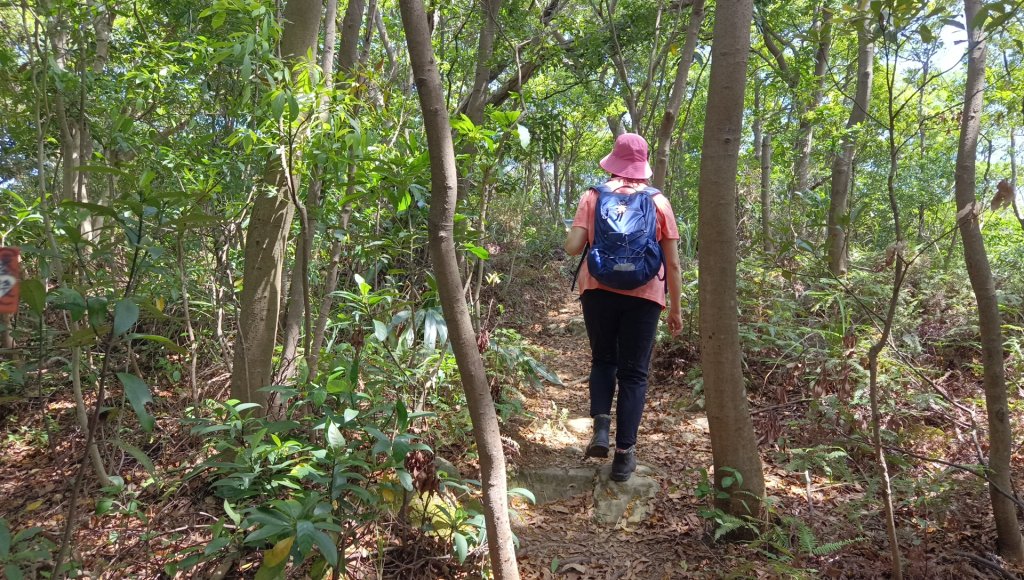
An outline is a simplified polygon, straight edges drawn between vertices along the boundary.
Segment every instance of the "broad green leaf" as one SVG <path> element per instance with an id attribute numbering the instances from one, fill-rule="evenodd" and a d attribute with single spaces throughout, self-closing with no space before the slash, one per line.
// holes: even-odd
<path id="1" fill-rule="evenodd" d="M 277 542 L 272 549 L 265 552 L 263 563 L 272 567 L 276 567 L 285 563 L 290 553 L 292 547 L 295 541 L 295 536 L 290 536 Z"/>
<path id="2" fill-rule="evenodd" d="M 315 530 L 312 535 L 313 540 L 317 546 L 327 563 L 333 568 L 337 568 L 339 559 L 339 554 L 337 545 L 330 535 L 320 530 Z"/>
<path id="3" fill-rule="evenodd" d="M 524 126 L 520 124 L 516 125 L 520 143 L 523 149 L 527 149 L 531 141 L 531 136 L 529 130 Z"/>
<path id="4" fill-rule="evenodd" d="M 327 428 L 327 440 L 330 447 L 336 449 L 343 447 L 346 443 L 343 435 L 337 426 L 333 421 L 329 421 Z"/>
<path id="5" fill-rule="evenodd" d="M 128 453 L 149 473 L 155 476 L 157 472 L 155 466 L 150 458 L 139 448 L 117 437 L 114 442 L 122 449 Z"/>
<path id="6" fill-rule="evenodd" d="M 923 43 L 929 44 L 935 41 L 935 37 L 933 33 L 927 24 L 922 24 L 918 30 L 920 36 Z"/>
<path id="7" fill-rule="evenodd" d="M 399 469 L 397 472 L 399 480 L 403 488 L 410 492 L 414 490 L 413 481 L 411 474 L 403 469 Z"/>
<path id="8" fill-rule="evenodd" d="M 20 295 L 22 299 L 33 313 L 37 315 L 41 315 L 45 307 L 46 297 L 45 287 L 39 279 L 31 278 L 22 281 L 20 285 Z"/>
<path id="9" fill-rule="evenodd" d="M 536 498 L 532 491 L 528 489 L 519 487 L 521 488 L 513 488 L 507 491 L 508 495 L 517 495 L 522 497 L 528 500 L 531 504 L 536 504 Z"/>
<path id="10" fill-rule="evenodd" d="M 230 538 L 224 537 L 219 537 L 212 540 L 205 548 L 203 552 L 204 555 L 208 556 L 218 551 L 227 545 L 231 542 Z"/>
<path id="11" fill-rule="evenodd" d="M 132 374 L 124 373 L 116 373 L 124 388 L 125 394 L 139 418 L 140 423 L 145 431 L 149 432 L 152 431 L 155 425 L 155 420 L 148 412 L 145 407 L 147 403 L 152 403 L 153 401 L 148 385 L 139 378 Z"/>
<path id="12" fill-rule="evenodd" d="M 108 302 L 106 298 L 102 297 L 92 297 L 87 300 L 87 307 L 89 324 L 94 327 L 102 326 L 106 322 L 108 313 Z"/>
<path id="13" fill-rule="evenodd" d="M 355 273 L 354 280 L 355 280 L 360 292 L 360 295 L 364 297 L 368 295 L 372 288 L 365 280 L 361 275 Z"/>
<path id="14" fill-rule="evenodd" d="M 453 539 L 457 557 L 460 564 L 464 563 L 468 555 L 468 543 L 466 537 L 462 534 L 458 532 L 453 532 Z"/>
<path id="15" fill-rule="evenodd" d="M 130 298 L 126 298 L 119 301 L 114 308 L 114 313 L 113 330 L 115 335 L 121 335 L 127 332 L 131 327 L 135 325 L 139 317 L 139 308 L 135 301 Z"/>
<path id="16" fill-rule="evenodd" d="M 471 244 L 467 244 L 465 249 L 481 260 L 489 260 L 489 252 L 485 248 Z"/>
<path id="17" fill-rule="evenodd" d="M 82 295 L 77 291 L 73 289 L 65 287 L 61 287 L 52 291 L 49 295 L 48 300 L 57 308 L 69 311 L 73 320 L 80 320 L 86 312 L 87 307 L 86 302 Z"/>
<path id="18" fill-rule="evenodd" d="M 374 328 L 374 334 L 378 341 L 383 342 L 387 339 L 388 333 L 387 326 L 382 322 L 378 320 L 373 320 Z"/>

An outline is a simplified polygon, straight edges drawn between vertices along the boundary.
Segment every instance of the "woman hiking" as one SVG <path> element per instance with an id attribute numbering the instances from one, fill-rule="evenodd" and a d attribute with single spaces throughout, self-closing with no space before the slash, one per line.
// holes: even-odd
<path id="1" fill-rule="evenodd" d="M 571 256 L 590 248 L 579 272 L 580 299 L 592 355 L 589 380 L 590 414 L 593 419 L 593 435 L 585 451 L 587 457 L 607 458 L 610 450 L 611 409 L 617 386 L 615 446 L 610 478 L 615 481 L 628 481 L 636 467 L 635 446 L 648 388 L 648 370 L 657 327 L 662 310 L 668 306 L 668 328 L 674 336 L 682 329 L 680 302 L 681 282 L 677 242 L 679 235 L 671 204 L 665 196 L 647 184 L 653 172 L 648 162 L 648 144 L 639 134 L 626 133 L 617 137 L 612 151 L 598 165 L 611 175 L 606 182 L 590 189 L 582 196 L 564 247 Z"/>

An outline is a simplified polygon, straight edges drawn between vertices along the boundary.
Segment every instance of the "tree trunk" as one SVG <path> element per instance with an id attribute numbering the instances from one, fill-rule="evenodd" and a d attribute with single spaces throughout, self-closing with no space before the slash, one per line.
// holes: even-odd
<path id="1" fill-rule="evenodd" d="M 761 148 L 763 143 L 763 122 L 761 96 L 761 83 L 755 79 L 754 86 L 754 105 L 752 125 L 754 158 L 756 163 L 760 164 L 762 156 Z"/>
<path id="2" fill-rule="evenodd" d="M 320 351 L 324 341 L 327 323 L 334 300 L 333 293 L 337 288 L 340 271 L 339 267 L 341 255 L 344 249 L 343 240 L 335 240 L 332 245 L 331 253 L 332 257 L 325 281 L 325 287 L 322 295 L 319 313 L 314 328 L 309 357 L 310 380 L 316 377 Z M 354 75 L 356 62 L 359 60 L 358 43 L 343 37 L 338 61 L 340 71 L 348 77 Z M 343 36 L 358 36 L 358 28 L 351 30 L 349 23 L 353 21 L 358 22 L 365 8 L 360 3 L 361 1 L 348 3 L 343 28 Z M 346 183 L 345 198 L 355 193 L 356 164 L 354 149 L 349 148 L 350 161 L 346 173 Z M 351 213 L 351 206 L 346 204 L 341 213 L 341 229 L 347 230 Z M 379 30 L 382 36 L 386 31 L 382 21 L 379 21 Z M 379 12 L 368 16 L 374 21 L 380 20 Z M 351 114 L 356 117 L 358 104 Z M 367 27 L 371 26 L 368 20 Z"/>
<path id="3" fill-rule="evenodd" d="M 989 487 L 997 535 L 998 552 L 1004 559 L 1018 564 L 1024 562 L 1024 547 L 1014 502 L 1005 494 L 1012 493 L 1010 466 L 1013 443 L 1008 407 L 1003 357 L 1004 349 L 1001 331 L 1001 318 L 993 279 L 977 215 L 972 208 L 976 200 L 976 155 L 985 80 L 985 43 L 983 31 L 975 28 L 975 17 L 981 6 L 980 0 L 964 0 L 969 43 L 967 81 L 956 167 L 955 188 L 958 216 L 966 209 L 966 214 L 959 220 L 967 271 L 977 301 L 984 373 L 983 379 L 989 427 Z"/>
<path id="4" fill-rule="evenodd" d="M 482 22 L 479 37 L 474 83 L 467 102 L 466 115 L 476 125 L 480 125 L 483 121 L 484 108 L 486 103 L 487 89 L 491 75 L 490 62 L 492 57 L 498 17 L 501 9 L 502 0 L 482 0 Z"/>
<path id="5" fill-rule="evenodd" d="M 319 219 L 323 181 L 320 166 L 314 166 L 307 192 L 306 203 L 308 219 L 298 239 L 284 323 L 281 365 L 276 382 L 283 383 L 291 379 L 297 370 L 296 359 L 301 327 L 304 316 L 307 320 L 311 315 L 308 305 L 309 299 L 309 268 L 315 236 L 319 226 Z M 337 0 L 327 0 L 324 18 L 324 42 L 320 65 L 323 74 L 324 88 L 329 91 L 333 86 L 333 77 L 337 23 Z M 325 124 L 330 121 L 329 98 L 325 96 L 320 103 L 320 121 Z M 308 365 L 311 359 L 310 349 L 304 352 Z M 306 328 L 307 338 L 312 331 L 307 323 Z"/>
<path id="6" fill-rule="evenodd" d="M 683 50 L 680 58 L 666 108 L 660 124 L 656 139 L 655 163 L 653 169 L 652 184 L 655 188 L 664 191 L 668 171 L 670 147 L 673 133 L 676 127 L 683 98 L 687 90 L 689 72 L 693 62 L 696 45 L 704 15 L 704 0 L 693 0 L 690 17 L 686 33 Z"/>
<path id="7" fill-rule="evenodd" d="M 808 180 L 810 160 L 813 144 L 814 123 L 808 115 L 816 110 L 820 106 L 824 93 L 824 85 L 828 62 L 831 39 L 832 11 L 826 6 L 822 6 L 822 19 L 817 29 L 818 43 L 815 60 L 814 75 L 815 83 L 814 94 L 800 117 L 796 147 L 797 157 L 794 166 L 793 192 L 805 192 L 808 186 Z"/>
<path id="8" fill-rule="evenodd" d="M 761 145 L 760 174 L 761 219 L 763 246 L 766 253 L 774 253 L 774 246 L 771 229 L 771 198 L 770 194 L 772 162 L 772 151 L 771 134 L 765 134 Z"/>
<path id="9" fill-rule="evenodd" d="M 432 195 L 429 219 L 429 247 L 443 310 L 471 416 L 479 457 L 488 546 L 494 577 L 499 580 L 519 578 L 508 512 L 505 462 L 497 418 L 459 277 L 453 236 L 457 181 L 455 158 L 448 115 L 422 0 L 400 0 L 399 5 L 425 126 L 431 165 Z"/>
<path id="10" fill-rule="evenodd" d="M 738 153 L 741 137 L 744 95 L 752 13 L 752 0 L 729 0 L 718 4 L 715 14 L 710 75 L 699 184 L 699 298 L 702 368 L 717 490 L 725 491 L 724 498 L 715 499 L 718 507 L 736 516 L 758 516 L 765 491 L 763 473 L 742 377 L 737 310 L 736 266 L 737 246 L 735 205 Z M 742 481 L 723 488 L 723 479 L 729 476 L 731 469 L 742 475 Z"/>
<path id="11" fill-rule="evenodd" d="M 245 239 L 243 281 L 231 384 L 231 396 L 243 402 L 257 402 L 267 407 L 268 395 L 258 390 L 271 384 L 273 351 L 275 347 L 282 292 L 282 274 L 288 236 L 294 210 L 290 197 L 298 188 L 298 179 L 283 163 L 280 155 L 275 153 L 269 159 L 254 204 Z M 288 67 L 298 63 L 310 52 L 315 50 L 319 30 L 321 7 L 321 0 L 289 0 L 284 9 L 284 22 L 280 44 L 281 55 Z"/>
<path id="12" fill-rule="evenodd" d="M 848 198 L 851 179 L 850 179 L 855 149 L 855 138 L 849 133 L 842 138 L 840 150 L 833 160 L 831 176 L 831 191 L 827 227 L 827 238 L 826 243 L 829 269 L 836 276 L 846 275 L 848 253 L 847 242 L 848 214 Z M 869 106 L 873 73 L 874 45 L 870 28 L 871 20 L 867 16 L 870 0 L 858 0 L 858 13 L 865 15 L 858 23 L 858 66 L 855 96 L 846 128 L 850 131 L 865 120 Z"/>

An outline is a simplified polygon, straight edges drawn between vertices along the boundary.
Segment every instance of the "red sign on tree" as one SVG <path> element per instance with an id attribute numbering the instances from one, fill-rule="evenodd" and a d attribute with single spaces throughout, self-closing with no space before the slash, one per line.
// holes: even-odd
<path id="1" fill-rule="evenodd" d="M 0 314 L 13 314 L 17 312 L 19 296 L 19 287 L 20 273 L 19 262 L 20 250 L 16 248 L 0 247 Z"/>

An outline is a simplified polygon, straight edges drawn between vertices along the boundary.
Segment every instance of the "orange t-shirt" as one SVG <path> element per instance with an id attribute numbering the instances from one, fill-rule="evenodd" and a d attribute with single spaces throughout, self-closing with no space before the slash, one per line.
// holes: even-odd
<path id="1" fill-rule="evenodd" d="M 600 283 L 589 274 L 587 262 L 584 260 L 579 274 L 578 283 L 580 294 L 590 289 L 601 289 L 616 293 L 644 298 L 655 302 L 666 308 L 665 274 L 664 264 L 660 269 L 658 276 L 640 287 L 632 290 L 621 290 L 608 287 Z M 662 239 L 679 240 L 679 234 L 673 210 L 669 201 L 664 195 L 659 193 L 653 196 L 652 200 L 655 204 L 657 216 L 656 239 L 659 243 Z M 594 238 L 594 215 L 599 195 L 596 190 L 590 189 L 581 197 L 572 226 L 586 229 L 588 242 L 593 246 Z"/>

